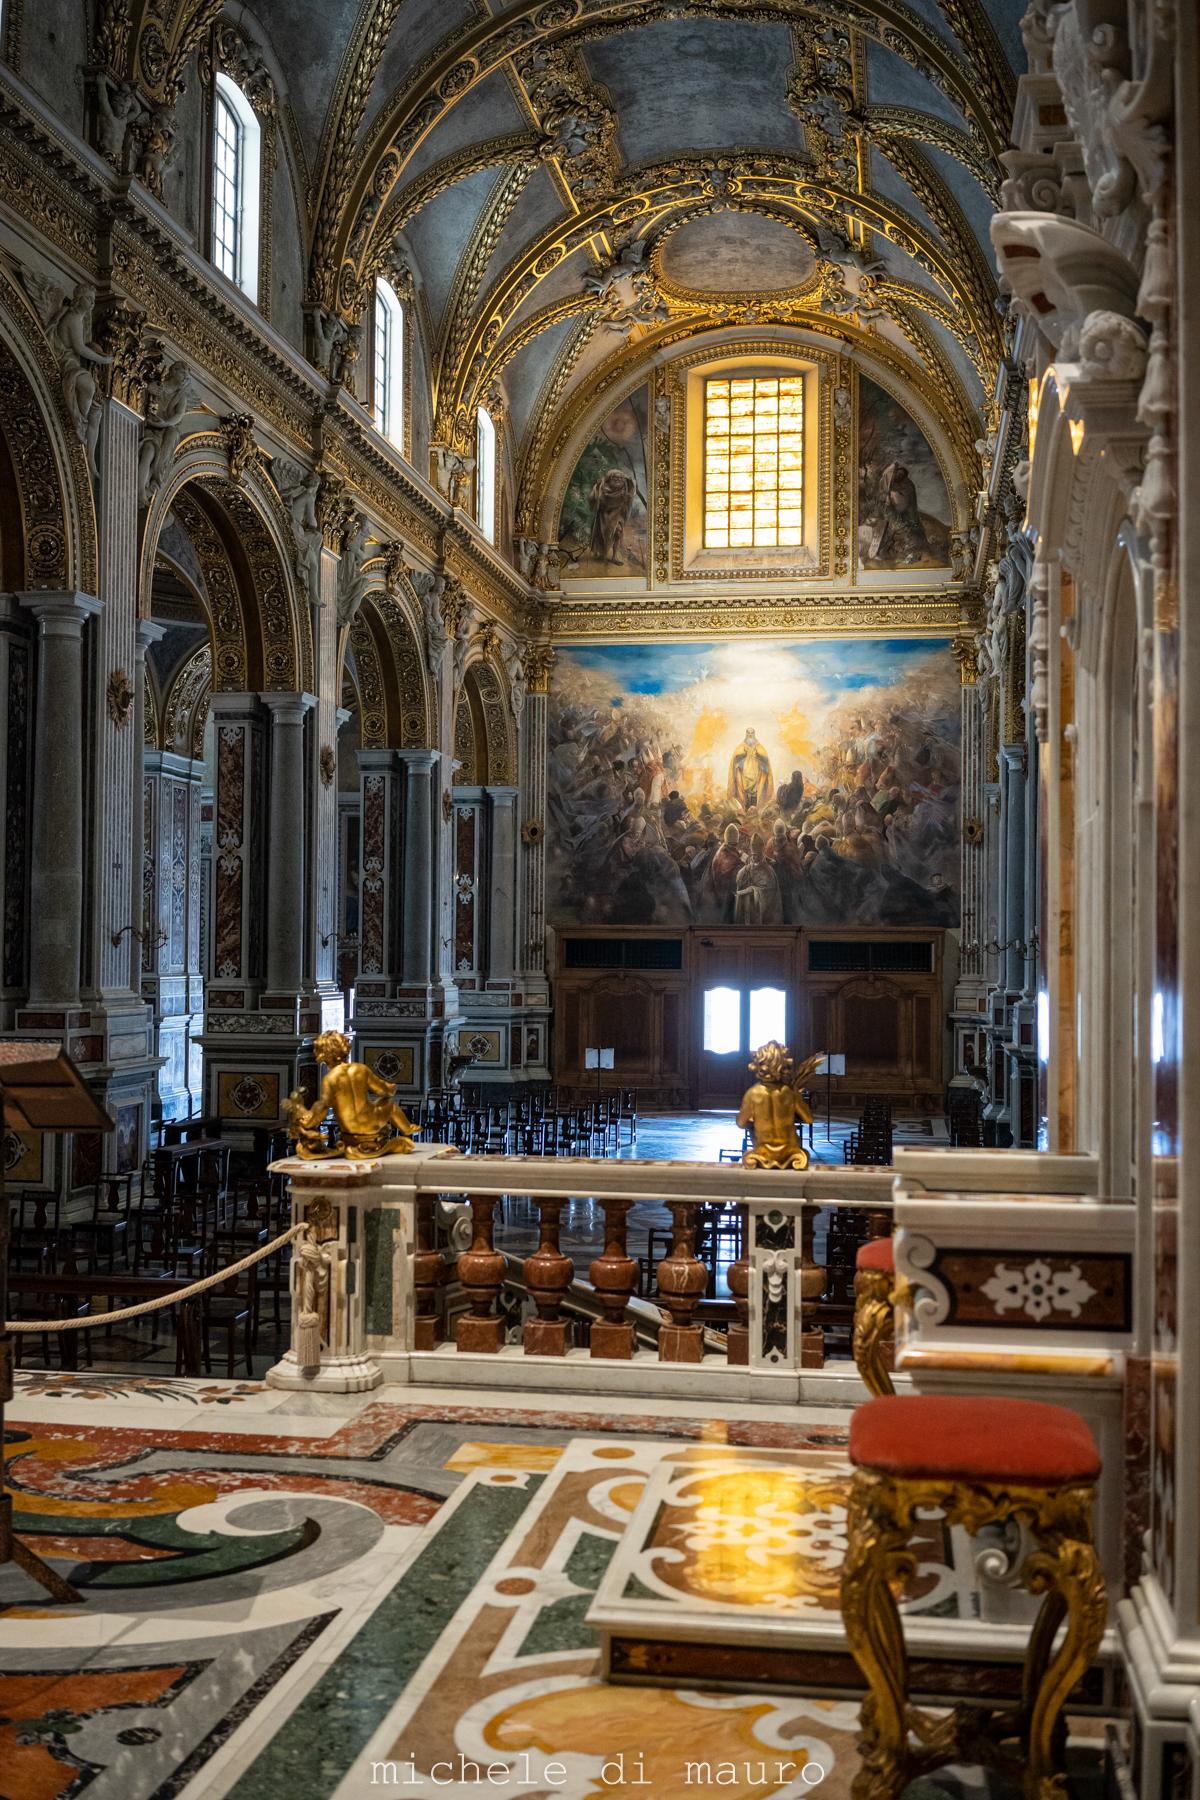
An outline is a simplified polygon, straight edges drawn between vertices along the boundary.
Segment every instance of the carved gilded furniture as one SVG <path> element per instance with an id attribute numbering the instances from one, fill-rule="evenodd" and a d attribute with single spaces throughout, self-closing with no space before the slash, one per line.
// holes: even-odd
<path id="1" fill-rule="evenodd" d="M 894 1328 L 893 1294 L 895 1279 L 895 1259 L 892 1241 L 890 1236 L 868 1240 L 856 1252 L 855 1303 L 852 1337 L 852 1353 L 861 1379 L 873 1396 L 884 1396 L 894 1393 L 889 1371 L 891 1360 L 888 1351 Z"/>
<path id="2" fill-rule="evenodd" d="M 1062 1800 L 1063 1707 L 1099 1649 L 1106 1617 L 1106 1588 L 1092 1536 L 1092 1507 L 1101 1461 L 1089 1428 L 1076 1413 L 1046 1403 L 973 1395 L 877 1397 L 856 1410 L 851 1423 L 849 1457 L 855 1468 L 848 1510 L 848 1547 L 841 1578 L 842 1613 L 849 1647 L 867 1684 L 859 1742 L 861 1766 L 852 1784 L 852 1800 L 896 1800 L 910 1781 L 950 1762 L 986 1762 L 1019 1783 L 1027 1800 Z M 909 1671 L 896 1595 L 918 1572 L 912 1544 L 918 1514 L 935 1508 L 974 1536 L 986 1525 L 1014 1521 L 1026 1530 L 1032 1542 L 1018 1575 L 1026 1590 L 1043 1598 L 1026 1650 L 1021 1705 L 1014 1711 L 964 1704 L 937 1715 L 911 1704 Z"/>

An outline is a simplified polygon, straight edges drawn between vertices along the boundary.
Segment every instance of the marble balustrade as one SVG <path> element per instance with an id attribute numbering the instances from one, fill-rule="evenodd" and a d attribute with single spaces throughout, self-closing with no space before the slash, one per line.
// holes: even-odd
<path id="1" fill-rule="evenodd" d="M 750 1170 L 735 1165 L 461 1156 L 440 1146 L 419 1146 L 412 1155 L 359 1164 L 289 1160 L 275 1167 L 291 1177 L 295 1220 L 316 1219 L 328 1268 L 328 1320 L 319 1367 L 300 1368 L 294 1346 L 267 1376 L 274 1385 L 351 1390 L 383 1380 L 509 1388 L 520 1365 L 539 1386 L 578 1391 L 733 1392 L 774 1397 L 838 1397 L 858 1381 L 851 1363 L 823 1365 L 821 1335 L 808 1310 L 825 1285 L 825 1270 L 813 1258 L 813 1224 L 822 1207 L 862 1210 L 866 1230 L 886 1229 L 891 1176 L 877 1169 Z M 699 1317 L 709 1272 L 695 1252 L 702 1204 L 736 1207 L 742 1228 L 742 1252 L 725 1269 L 733 1311 L 727 1333 L 707 1328 Z M 651 1203 L 670 1217 L 669 1244 L 655 1265 L 653 1294 L 637 1298 L 639 1264 L 629 1250 L 628 1218 L 637 1203 Z M 589 1200 L 603 1219 L 602 1244 L 578 1268 L 564 1247 L 563 1212 L 570 1201 Z M 497 1247 L 497 1218 L 504 1198 L 520 1196 L 537 1217 L 537 1245 L 521 1260 Z M 584 1342 L 571 1344 L 580 1308 L 576 1279 L 587 1282 L 593 1317 Z"/>

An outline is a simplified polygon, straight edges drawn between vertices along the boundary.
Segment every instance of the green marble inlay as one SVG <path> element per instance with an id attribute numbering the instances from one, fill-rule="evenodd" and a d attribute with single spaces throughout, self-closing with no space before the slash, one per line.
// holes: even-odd
<path id="1" fill-rule="evenodd" d="M 585 1592 L 562 1598 L 540 1608 L 518 1652 L 519 1656 L 534 1656 L 596 1647 L 596 1637 L 584 1620 L 595 1592 L 617 1546 L 615 1540 L 588 1532 L 582 1535 L 565 1566 L 565 1574 Z"/>
<path id="2" fill-rule="evenodd" d="M 370 1335 L 390 1335 L 393 1330 L 393 1271 L 395 1250 L 394 1231 L 400 1220 L 400 1214 L 393 1209 L 377 1208 L 364 1214 L 364 1330 Z"/>
<path id="3" fill-rule="evenodd" d="M 530 1474 L 524 1486 L 476 1485 L 436 1531 L 423 1551 L 272 1740 L 227 1793 L 227 1800 L 326 1800 L 421 1665 L 458 1608 L 468 1596 L 545 1478 Z"/>

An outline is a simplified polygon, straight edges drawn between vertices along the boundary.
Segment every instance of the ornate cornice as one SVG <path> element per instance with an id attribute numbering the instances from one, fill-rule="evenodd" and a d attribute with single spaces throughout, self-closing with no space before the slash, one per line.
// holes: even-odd
<path id="1" fill-rule="evenodd" d="M 765 596 L 715 600 L 700 597 L 670 600 L 632 596 L 616 600 L 562 600 L 551 609 L 551 630 L 554 641 L 690 639 L 735 635 L 806 637 L 904 635 L 951 638 L 964 628 L 962 596 L 956 588 L 872 594 L 862 591 L 840 596 Z"/>

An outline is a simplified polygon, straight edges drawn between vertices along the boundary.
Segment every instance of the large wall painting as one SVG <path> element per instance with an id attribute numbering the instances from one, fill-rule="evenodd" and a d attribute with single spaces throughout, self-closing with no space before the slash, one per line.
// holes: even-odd
<path id="1" fill-rule="evenodd" d="M 648 558 L 648 505 L 647 448 L 648 389 L 644 384 L 602 420 L 577 462 L 564 496 L 558 539 L 565 559 L 564 574 L 574 578 L 623 578 L 645 576 Z"/>
<path id="2" fill-rule="evenodd" d="M 851 641 L 588 646 L 558 651 L 549 706 L 548 910 L 555 925 L 958 925 L 957 884 L 960 680 L 947 642 Z"/>
<path id="3" fill-rule="evenodd" d="M 946 482 L 925 434 L 898 401 L 867 377 L 859 376 L 859 467 L 858 552 L 860 566 L 868 570 L 950 566 L 949 539 L 952 514 Z"/>

